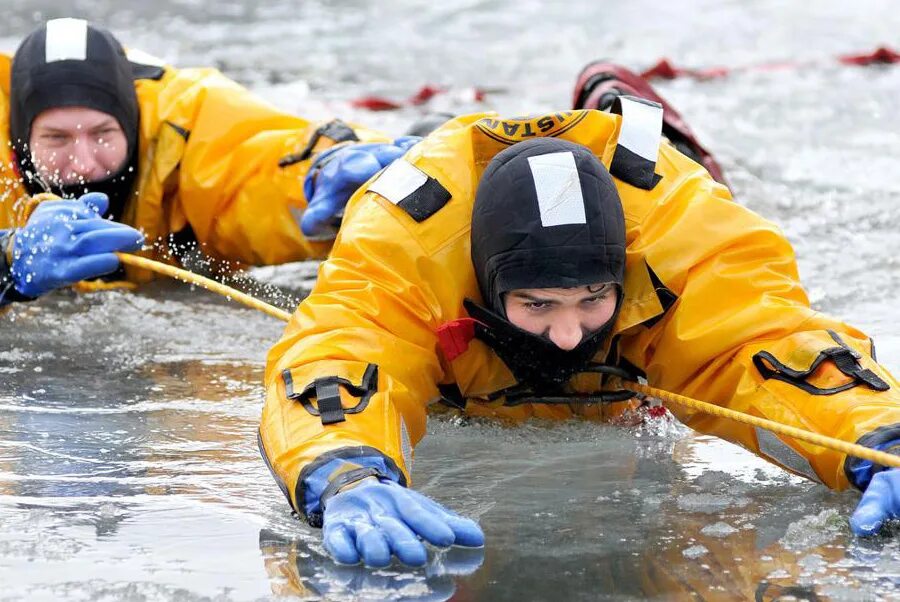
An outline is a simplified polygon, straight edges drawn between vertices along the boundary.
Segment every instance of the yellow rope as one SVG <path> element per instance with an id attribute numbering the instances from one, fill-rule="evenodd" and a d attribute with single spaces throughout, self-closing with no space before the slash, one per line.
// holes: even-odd
<path id="1" fill-rule="evenodd" d="M 197 285 L 253 308 L 286 322 L 290 320 L 291 314 L 239 291 L 210 279 L 180 268 L 131 254 L 121 253 L 116 253 L 122 263 L 151 271 L 183 281 Z"/>
<path id="2" fill-rule="evenodd" d="M 783 435 L 877 463 L 884 466 L 900 467 L 900 456 L 894 455 L 783 424 L 722 407 L 638 383 L 624 382 L 623 388 L 658 398 L 664 401 L 677 404 L 709 414 L 724 417 L 739 422 L 766 429 L 774 433 Z"/>
<path id="3" fill-rule="evenodd" d="M 709 414 L 760 427 L 777 434 L 783 435 L 887 466 L 900 468 L 900 456 L 894 455 L 783 424 L 754 416 L 638 383 L 624 382 L 623 387 L 627 389 Z M 290 320 L 291 314 L 225 285 L 182 269 L 138 256 L 124 253 L 116 253 L 122 263 L 152 271 L 180 280 L 200 286 L 286 322 Z"/>

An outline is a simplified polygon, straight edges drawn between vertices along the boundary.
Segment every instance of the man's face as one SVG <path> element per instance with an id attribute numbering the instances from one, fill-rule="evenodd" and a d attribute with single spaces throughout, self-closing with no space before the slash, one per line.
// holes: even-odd
<path id="1" fill-rule="evenodd" d="M 512 324 L 533 334 L 544 336 L 563 350 L 573 350 L 583 339 L 604 326 L 612 317 L 615 311 L 617 302 L 617 289 L 613 283 L 599 283 L 594 285 L 572 288 L 518 289 L 506 294 L 504 300 L 507 317 Z"/>
<path id="2" fill-rule="evenodd" d="M 127 159 L 127 139 L 121 126 L 112 115 L 84 107 L 59 107 L 43 111 L 33 120 L 29 142 L 32 162 L 45 182 L 57 185 L 79 184 L 100 181 L 118 172 Z"/>

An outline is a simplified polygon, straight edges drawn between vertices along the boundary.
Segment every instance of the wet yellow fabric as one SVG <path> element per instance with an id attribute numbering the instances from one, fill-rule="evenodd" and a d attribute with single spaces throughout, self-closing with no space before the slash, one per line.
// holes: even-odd
<path id="1" fill-rule="evenodd" d="M 589 147 L 608 168 L 615 150 L 621 117 L 593 111 L 577 111 L 504 121 L 492 113 L 461 117 L 447 124 L 409 152 L 405 159 L 439 182 L 453 195 L 449 203 L 419 224 L 400 207 L 374 192 L 359 190 L 348 207 L 344 224 L 330 258 L 322 264 L 315 289 L 296 311 L 281 340 L 270 350 L 266 374 L 267 396 L 260 429 L 263 448 L 276 474 L 293 494 L 299 472 L 322 453 L 349 446 L 370 446 L 391 457 L 410 476 L 401 448 L 401 430 L 407 429 L 413 446 L 425 435 L 426 408 L 439 397 L 438 383 L 456 383 L 468 399 L 472 414 L 514 418 L 571 418 L 576 412 L 564 406 L 481 404 L 479 398 L 514 384 L 511 373 L 489 348 L 476 339 L 452 364 L 442 359 L 435 330 L 443 323 L 465 316 L 463 299 L 481 300 L 470 256 L 470 221 L 477 182 L 490 159 L 513 142 L 535 135 L 555 135 Z M 620 355 L 646 373 L 650 385 L 852 442 L 880 426 L 900 424 L 899 384 L 871 358 L 869 338 L 857 329 L 813 310 L 799 281 L 793 250 L 777 226 L 733 201 L 728 190 L 667 143 L 662 144 L 655 171 L 663 178 L 650 192 L 616 180 L 626 219 L 627 239 L 625 298 L 614 330 Z M 790 383 L 762 379 L 751 358 L 764 349 L 792 368 L 805 369 L 821 350 L 837 345 L 826 330 L 832 330 L 861 355 L 860 362 L 892 386 L 881 393 L 862 385 L 834 395 L 812 396 Z M 346 421 L 325 426 L 286 393 L 282 372 L 289 371 L 295 392 L 321 377 L 338 376 L 357 384 L 369 363 L 379 366 L 378 389 L 363 412 L 346 415 Z M 787 452 L 808 461 L 819 479 L 832 488 L 847 488 L 842 454 L 786 439 Z M 673 408 L 683 422 L 702 432 L 717 435 L 760 454 L 756 430 L 732 422 Z M 821 387 L 850 381 L 827 360 L 811 380 Z M 665 311 L 650 270 L 678 300 Z M 575 388 L 590 389 L 590 383 L 575 381 Z M 344 408 L 359 400 L 345 395 Z M 577 413 L 604 419 L 598 411 Z"/>
<path id="2" fill-rule="evenodd" d="M 326 256 L 331 243 L 306 241 L 299 228 L 297 217 L 307 204 L 301 187 L 311 159 L 283 168 L 278 166 L 279 159 L 302 150 L 320 124 L 281 111 L 211 68 L 181 69 L 167 67 L 160 80 L 138 79 L 135 84 L 140 110 L 139 158 L 136 193 L 126 205 L 122 221 L 143 231 L 149 244 L 160 243 L 143 255 L 159 260 L 172 261 L 164 238 L 190 225 L 205 253 L 215 258 L 252 265 L 273 264 Z M 30 200 L 20 180 L 8 141 L 10 55 L 0 55 L 0 113 L 5 121 L 0 129 L 0 229 L 24 224 Z M 386 141 L 385 137 L 361 128 L 354 128 L 358 137 L 366 141 Z M 127 268 L 129 281 L 143 281 L 153 277 L 148 271 Z M 314 150 L 322 150 L 334 142 L 322 136 Z"/>

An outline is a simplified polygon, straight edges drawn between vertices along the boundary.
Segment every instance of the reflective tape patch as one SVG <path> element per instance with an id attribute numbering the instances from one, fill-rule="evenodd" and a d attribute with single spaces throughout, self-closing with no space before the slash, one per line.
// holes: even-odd
<path id="1" fill-rule="evenodd" d="M 546 227 L 571 224 L 585 224 L 586 219 L 581 185 L 573 154 L 569 151 L 528 157 L 528 161 L 534 181 L 542 226 Z"/>
<path id="2" fill-rule="evenodd" d="M 654 104 L 647 104 L 628 97 L 620 97 L 621 102 L 622 122 L 618 143 L 635 154 L 655 164 L 657 160 L 663 123 L 663 110 L 661 106 Z"/>
<path id="3" fill-rule="evenodd" d="M 821 482 L 807 459 L 783 442 L 773 432 L 754 426 L 756 433 L 760 452 L 785 467 L 816 482 Z"/>
<path id="4" fill-rule="evenodd" d="M 48 21 L 46 25 L 45 52 L 45 59 L 46 63 L 65 60 L 86 60 L 87 34 L 87 22 L 81 19 L 63 18 Z"/>
<path id="5" fill-rule="evenodd" d="M 451 198 L 450 193 L 442 186 L 440 182 L 403 159 L 397 159 L 383 171 L 369 187 L 369 191 L 375 192 L 402 209 L 417 222 L 422 222 L 442 208 Z"/>
<path id="6" fill-rule="evenodd" d="M 386 168 L 367 189 L 380 195 L 396 205 L 420 188 L 427 182 L 429 176 L 408 162 L 402 159 L 397 159 Z"/>
<path id="7" fill-rule="evenodd" d="M 400 418 L 401 434 L 401 452 L 408 473 L 412 471 L 413 456 L 412 453 L 413 450 L 408 430 L 402 417 Z"/>
<path id="8" fill-rule="evenodd" d="M 662 177 L 654 173 L 662 135 L 663 111 L 661 104 L 646 100 L 628 96 L 618 96 L 611 107 L 611 112 L 622 116 L 619 135 L 616 148 L 609 169 L 612 176 L 633 186 L 646 190 L 653 190 Z"/>

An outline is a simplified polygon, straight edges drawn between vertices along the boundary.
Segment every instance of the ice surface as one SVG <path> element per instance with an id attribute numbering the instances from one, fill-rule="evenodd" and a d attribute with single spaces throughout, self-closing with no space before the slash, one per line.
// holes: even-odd
<path id="1" fill-rule="evenodd" d="M 764 580 L 795 587 L 800 579 L 823 596 L 841 600 L 898 599 L 900 552 L 890 539 L 855 540 L 845 525 L 859 495 L 839 494 L 784 472 L 731 444 L 692 434 L 675 422 L 657 420 L 632 430 L 578 423 L 507 428 L 460 419 L 433 419 L 417 452 L 414 486 L 483 524 L 489 543 L 479 556 L 461 558 L 433 550 L 430 567 L 370 572 L 329 562 L 320 545 L 321 533 L 295 520 L 256 447 L 265 354 L 284 329 L 280 322 L 181 284 L 156 282 L 135 293 L 53 294 L 0 316 L 0 600 L 207 600 L 452 598 L 512 600 L 685 599 L 689 586 L 725 599 L 752 599 Z M 11 51 L 40 18 L 72 14 L 102 20 L 126 43 L 183 66 L 215 65 L 277 104 L 315 120 L 338 116 L 397 135 L 426 109 L 527 114 L 567 107 L 576 73 L 589 60 L 607 56 L 638 70 L 664 55 L 683 66 L 740 65 L 784 59 L 812 62 L 809 70 L 745 73 L 714 81 L 675 80 L 657 85 L 724 165 L 738 202 L 781 224 L 797 250 L 801 274 L 817 309 L 836 314 L 873 335 L 881 361 L 900 372 L 900 264 L 896 254 L 900 216 L 898 167 L 900 67 L 853 69 L 825 60 L 838 53 L 864 51 L 897 38 L 900 14 L 882 0 L 806 3 L 762 2 L 530 2 L 462 0 L 448 3 L 392 2 L 32 0 L 7 4 L 0 30 L 0 45 Z M 304 263 L 252 270 L 244 285 L 288 309 L 313 286 L 317 267 Z M 350 108 L 351 98 L 376 93 L 404 99 L 428 82 L 452 89 L 426 107 L 376 114 Z M 483 104 L 460 92 L 475 86 L 491 89 Z"/>

